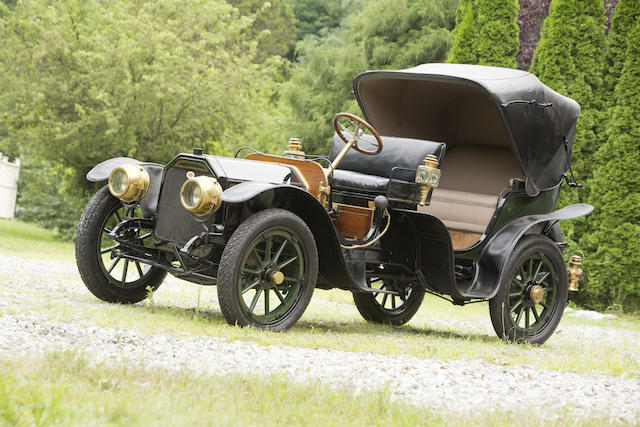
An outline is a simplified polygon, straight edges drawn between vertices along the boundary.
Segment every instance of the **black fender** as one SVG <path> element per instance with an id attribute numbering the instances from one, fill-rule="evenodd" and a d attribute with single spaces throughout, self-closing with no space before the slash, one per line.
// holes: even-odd
<path id="1" fill-rule="evenodd" d="M 227 204 L 232 205 L 242 204 L 250 208 L 252 213 L 260 209 L 273 208 L 283 208 L 299 216 L 309 227 L 315 239 L 319 258 L 319 271 L 323 278 L 328 281 L 336 287 L 353 290 L 360 290 L 364 285 L 351 276 L 343 255 L 335 228 L 324 206 L 314 197 L 302 188 L 287 184 L 276 184 L 257 182 L 244 182 L 229 188 L 222 193 L 222 201 Z"/>
<path id="2" fill-rule="evenodd" d="M 586 204 L 573 204 L 559 210 L 545 214 L 528 215 L 516 218 L 506 224 L 490 237 L 475 261 L 475 277 L 469 289 L 461 293 L 467 298 L 478 298 L 489 299 L 494 297 L 498 291 L 498 286 L 504 275 L 509 273 L 504 271 L 504 267 L 516 244 L 531 227 L 542 222 L 554 222 L 576 218 L 590 214 L 593 210 L 593 206 Z"/>
<path id="3" fill-rule="evenodd" d="M 155 215 L 157 208 L 164 166 L 159 164 L 147 162 L 142 162 L 136 159 L 125 157 L 116 157 L 104 161 L 93 167 L 86 175 L 87 181 L 98 182 L 103 181 L 108 179 L 112 170 L 119 166 L 127 164 L 134 164 L 139 165 L 145 169 L 149 175 L 150 181 L 150 186 L 148 191 L 144 198 L 140 201 L 143 217 L 149 218 Z"/>

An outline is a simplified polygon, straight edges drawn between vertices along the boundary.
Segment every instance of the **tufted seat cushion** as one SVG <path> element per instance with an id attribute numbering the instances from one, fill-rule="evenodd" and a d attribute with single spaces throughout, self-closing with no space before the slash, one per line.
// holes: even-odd
<path id="1" fill-rule="evenodd" d="M 381 136 L 383 147 L 382 151 L 376 155 L 365 155 L 351 148 L 333 173 L 333 180 L 331 184 L 334 188 L 349 190 L 357 190 L 376 193 L 386 193 L 393 168 L 405 168 L 393 171 L 393 178 L 409 182 L 413 182 L 415 178 L 415 170 L 426 156 L 430 154 L 436 155 L 442 161 L 445 151 L 445 144 L 443 143 L 416 139 Z M 344 147 L 345 143 L 335 134 L 329 158 L 332 162 Z M 374 140 L 372 136 L 366 135 L 362 138 Z"/>

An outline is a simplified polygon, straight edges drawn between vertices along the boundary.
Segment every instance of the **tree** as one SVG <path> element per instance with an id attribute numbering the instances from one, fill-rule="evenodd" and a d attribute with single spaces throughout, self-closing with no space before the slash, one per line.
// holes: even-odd
<path id="1" fill-rule="evenodd" d="M 296 32 L 295 25 L 295 17 L 291 6 L 284 0 L 273 0 L 266 2 L 259 0 L 228 0 L 228 3 L 232 5 L 238 9 L 242 15 L 251 17 L 253 23 L 247 28 L 246 33 L 248 40 L 253 40 L 257 42 L 257 51 L 256 60 L 261 62 L 273 55 L 285 56 L 289 51 L 294 42 Z"/>
<path id="2" fill-rule="evenodd" d="M 519 4 L 520 8 L 518 19 L 518 23 L 520 30 L 519 38 L 520 40 L 520 49 L 516 57 L 519 69 L 528 70 L 531 64 L 533 54 L 540 39 L 540 31 L 545 18 L 548 14 L 549 6 L 552 0 L 520 0 Z"/>
<path id="3" fill-rule="evenodd" d="M 601 125 L 603 121 L 602 79 L 605 41 L 604 30 L 605 15 L 601 0 L 555 0 L 551 3 L 549 14 L 543 25 L 542 36 L 534 55 L 530 71 L 538 76 L 540 80 L 555 90 L 574 99 L 580 103 L 582 108 L 578 121 L 572 157 L 573 168 L 578 179 L 584 182 L 590 172 L 593 155 L 603 132 Z M 588 197 L 588 189 L 578 190 L 564 186 L 559 199 L 560 206 L 584 200 Z M 586 222 L 582 220 L 562 223 L 565 238 L 573 242 L 574 235 L 587 232 Z"/>
<path id="4" fill-rule="evenodd" d="M 634 26 L 640 16 L 640 0 L 620 0 L 614 11 L 611 27 L 607 42 L 607 50 L 605 59 L 604 76 L 604 89 L 605 93 L 613 94 L 624 65 L 630 33 Z M 614 98 L 609 96 L 606 100 L 607 107 L 613 105 Z"/>
<path id="5" fill-rule="evenodd" d="M 254 124 L 268 118 L 269 101 L 275 92 L 271 69 L 255 63 L 256 45 L 242 37 L 251 20 L 239 18 L 234 9 L 221 0 L 170 0 L 152 3 L 119 0 L 113 2 L 65 0 L 54 4 L 42 0 L 18 3 L 14 11 L 0 20 L 0 63 L 4 69 L 0 108 L 0 126 L 4 125 L 22 146 L 57 164 L 84 170 L 111 156 L 136 156 L 142 159 L 165 162 L 177 153 L 202 145 L 210 152 L 225 152 L 256 130 Z"/>
<path id="6" fill-rule="evenodd" d="M 296 41 L 302 40 L 308 35 L 313 35 L 320 36 L 322 32 L 330 30 L 339 26 L 346 13 L 346 8 L 341 0 L 291 0 L 296 21 Z"/>
<path id="7" fill-rule="evenodd" d="M 640 106 L 636 99 L 640 89 L 640 19 L 637 19 L 630 32 L 619 81 L 615 89 L 615 101 L 607 131 L 607 139 L 594 156 L 595 169 L 589 183 L 592 190 L 591 200 L 596 208 L 590 220 L 594 224 L 590 233 L 584 235 L 580 241 L 588 255 L 586 267 L 587 280 L 583 290 L 582 300 L 597 308 L 605 308 L 609 306 L 620 306 L 630 309 L 640 309 L 640 212 L 638 208 L 640 204 L 640 175 L 637 168 L 640 163 Z"/>
<path id="8" fill-rule="evenodd" d="M 456 27 L 453 33 L 453 43 L 448 58 L 448 62 L 477 64 L 515 68 L 516 64 L 515 57 L 519 49 L 519 29 L 517 23 L 519 7 L 517 0 L 507 0 L 500 2 L 496 2 L 489 0 L 462 0 L 456 12 Z"/>
<path id="9" fill-rule="evenodd" d="M 351 94 L 353 78 L 359 73 L 368 69 L 405 68 L 428 62 L 443 61 L 450 46 L 449 34 L 454 22 L 455 0 L 372 0 L 364 7 L 348 17 L 343 27 L 331 31 L 324 37 L 309 36 L 297 45 L 298 57 L 290 81 L 283 86 L 283 97 L 287 105 L 291 107 L 290 136 L 302 137 L 305 152 L 328 153 L 328 143 L 333 132 L 330 123 L 332 116 L 340 111 L 348 111 L 358 114 L 362 114 Z"/>

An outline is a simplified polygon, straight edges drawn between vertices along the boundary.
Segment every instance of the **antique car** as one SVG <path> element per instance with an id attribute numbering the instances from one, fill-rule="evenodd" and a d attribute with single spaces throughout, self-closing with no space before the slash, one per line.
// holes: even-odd
<path id="1" fill-rule="evenodd" d="M 87 175 L 89 181 L 109 181 L 87 204 L 77 230 L 76 249 L 78 269 L 87 288 L 98 298 L 111 302 L 135 304 L 159 286 L 167 274 L 203 285 L 216 285 L 221 311 L 229 324 L 285 331 L 294 325 L 308 306 L 314 288 L 351 291 L 357 309 L 366 320 L 400 325 L 412 319 L 427 293 L 438 295 L 457 305 L 487 301 L 496 335 L 511 341 L 545 342 L 556 329 L 566 304 L 569 290 L 576 290 L 582 274 L 580 256 L 572 256 L 568 270 L 563 257 L 564 243 L 558 222 L 590 214 L 592 207 L 581 203 L 555 210 L 561 185 L 580 186 L 568 175 L 579 104 L 543 85 L 534 75 L 520 70 L 457 64 L 427 64 L 404 70 L 363 72 L 354 79 L 354 94 L 366 119 L 340 112 L 333 119 L 335 134 L 329 155 L 306 155 L 300 141 L 292 138 L 283 155 L 266 154 L 245 146 L 233 158 L 204 154 L 201 149 L 178 155 L 165 166 L 126 158 L 112 158 L 95 166 Z"/>

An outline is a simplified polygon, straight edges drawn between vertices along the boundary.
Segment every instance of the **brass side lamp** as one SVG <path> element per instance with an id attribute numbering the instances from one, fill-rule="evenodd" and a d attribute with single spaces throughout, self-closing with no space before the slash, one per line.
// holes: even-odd
<path id="1" fill-rule="evenodd" d="M 569 260 L 569 266 L 567 271 L 568 277 L 568 290 L 576 292 L 579 291 L 579 281 L 583 278 L 584 274 L 581 267 L 583 263 L 583 258 L 579 255 L 572 255 Z"/>
<path id="2" fill-rule="evenodd" d="M 423 206 L 427 204 L 427 198 L 430 191 L 435 188 L 438 187 L 441 175 L 441 171 L 436 167 L 440 164 L 438 158 L 434 155 L 427 155 L 424 159 L 422 165 L 418 166 L 416 173 L 415 183 L 421 186 L 421 191 L 419 204 Z"/>

